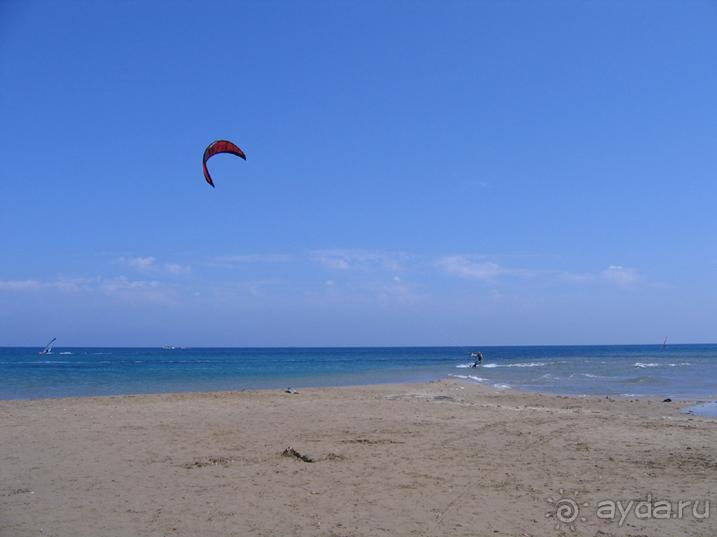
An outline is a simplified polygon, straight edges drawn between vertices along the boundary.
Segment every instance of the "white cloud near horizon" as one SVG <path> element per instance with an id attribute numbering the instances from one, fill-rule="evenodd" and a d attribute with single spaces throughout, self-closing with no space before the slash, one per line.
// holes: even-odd
<path id="1" fill-rule="evenodd" d="M 275 254 L 277 253 L 263 254 L 252 253 L 248 254 L 236 254 L 211 257 L 210 265 L 215 266 L 220 266 L 229 267 L 249 263 L 285 263 L 291 260 L 292 256 L 285 254 Z"/>
<path id="2" fill-rule="evenodd" d="M 42 282 L 37 280 L 29 279 L 24 280 L 0 280 L 0 290 L 13 291 L 31 290 L 38 289 L 42 287 Z"/>
<path id="3" fill-rule="evenodd" d="M 175 263 L 164 263 L 164 270 L 169 273 L 174 274 L 180 274 L 184 273 L 191 272 L 191 267 L 186 265 L 182 265 Z"/>
<path id="4" fill-rule="evenodd" d="M 191 272 L 191 267 L 188 265 L 183 265 L 171 262 L 163 263 L 158 263 L 156 258 L 152 256 L 141 257 L 143 256 L 125 257 L 123 256 L 118 259 L 119 262 L 135 270 L 142 272 L 164 272 L 176 275 Z"/>
<path id="5" fill-rule="evenodd" d="M 100 284 L 97 289 L 107 296 L 120 300 L 142 300 L 150 302 L 165 302 L 169 300 L 173 291 L 171 287 L 156 280 L 133 280 L 124 276 L 119 276 L 109 279 L 103 280 Z"/>
<path id="6" fill-rule="evenodd" d="M 53 289 L 70 292 L 86 290 L 99 280 L 98 278 L 87 278 L 81 277 L 75 278 L 59 277 L 52 280 L 25 279 L 23 280 L 0 280 L 0 291 L 29 291 L 45 289 Z"/>
<path id="7" fill-rule="evenodd" d="M 133 280 L 124 276 L 112 277 L 114 278 L 90 277 L 79 277 L 71 278 L 63 277 L 47 280 L 30 279 L 18 280 L 0 280 L 0 292 L 6 291 L 11 292 L 25 292 L 58 291 L 69 293 L 85 292 L 90 293 L 101 293 L 108 296 L 124 298 L 131 296 L 142 297 L 156 301 L 165 298 L 167 287 L 159 281 L 153 280 Z"/>
<path id="8" fill-rule="evenodd" d="M 123 257 L 119 260 L 124 263 L 130 267 L 139 270 L 150 270 L 156 268 L 156 258 L 151 256 L 145 257 L 131 257 L 127 258 Z"/>
<path id="9" fill-rule="evenodd" d="M 158 287 L 162 284 L 155 280 L 131 280 L 124 276 L 120 276 L 106 281 L 101 284 L 101 288 L 106 292 L 110 293 L 122 290 L 139 289 L 153 289 Z"/>
<path id="10" fill-rule="evenodd" d="M 441 257 L 436 261 L 436 265 L 443 269 L 446 273 L 465 279 L 472 279 L 487 282 L 494 282 L 505 277 L 525 279 L 543 278 L 560 280 L 571 283 L 586 283 L 600 281 L 604 281 L 620 287 L 627 287 L 637 282 L 641 279 L 637 269 L 614 264 L 599 272 L 593 273 L 581 273 L 565 271 L 547 270 L 539 270 L 515 267 L 506 267 L 477 255 L 450 255 Z"/>
<path id="11" fill-rule="evenodd" d="M 624 289 L 647 283 L 636 268 L 613 264 L 606 268 L 582 273 L 549 269 L 539 269 L 502 264 L 494 257 L 476 254 L 457 254 L 428 257 L 422 257 L 403 252 L 355 249 L 328 249 L 308 251 L 302 255 L 291 256 L 284 254 L 238 254 L 211 258 L 216 262 L 237 265 L 243 263 L 287 263 L 280 285 L 294 290 L 294 299 L 312 291 L 315 277 L 324 274 L 321 280 L 323 288 L 334 288 L 334 293 L 345 292 L 346 301 L 354 300 L 362 293 L 390 296 L 408 296 L 415 292 L 430 294 L 431 282 L 441 272 L 453 277 L 495 285 L 499 283 L 527 285 L 608 285 Z M 190 280 L 174 277 L 192 270 L 187 266 L 174 263 L 162 263 L 152 256 L 139 257 L 121 257 L 118 262 L 141 273 L 133 278 L 131 273 L 105 276 L 79 277 L 20 278 L 0 280 L 0 293 L 80 292 L 95 292 L 107 296 L 154 300 L 194 296 L 201 290 L 202 294 L 220 290 L 227 284 L 247 288 L 257 297 L 277 288 L 275 280 L 270 286 L 256 284 L 255 279 L 260 274 L 250 274 L 255 280 L 231 282 L 219 282 L 199 274 Z M 305 265 L 297 272 L 293 263 L 317 263 L 331 272 L 313 271 L 307 274 Z M 335 277 L 353 271 L 351 278 Z M 364 285 L 360 292 L 356 292 L 356 285 Z M 254 272 L 263 273 L 263 267 L 259 266 Z M 350 281 L 353 287 L 345 286 Z"/>
<path id="12" fill-rule="evenodd" d="M 446 272 L 452 275 L 467 279 L 475 279 L 483 281 L 493 281 L 501 277 L 532 278 L 540 272 L 524 268 L 504 267 L 493 261 L 481 259 L 480 257 L 468 255 L 451 255 L 440 257 L 435 263 Z"/>
<path id="13" fill-rule="evenodd" d="M 638 271 L 633 268 L 624 267 L 620 265 L 610 265 L 607 269 L 603 270 L 601 274 L 602 278 L 612 283 L 622 287 L 630 286 L 639 280 L 640 278 Z"/>
<path id="14" fill-rule="evenodd" d="M 374 250 L 352 249 L 327 249 L 323 250 L 315 250 L 311 252 L 311 258 L 326 268 L 333 270 L 366 270 L 379 268 L 380 269 L 392 271 L 398 271 L 402 270 L 405 263 L 411 256 L 403 252 L 389 252 Z"/>

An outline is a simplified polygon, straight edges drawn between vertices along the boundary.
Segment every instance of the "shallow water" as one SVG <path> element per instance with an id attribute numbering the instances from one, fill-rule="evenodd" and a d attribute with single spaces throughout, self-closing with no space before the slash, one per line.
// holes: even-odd
<path id="1" fill-rule="evenodd" d="M 33 348 L 0 348 L 0 399 L 229 390 L 316 386 L 334 386 L 379 383 L 424 381 L 452 377 L 505 389 L 516 388 L 553 393 L 571 394 L 654 395 L 667 397 L 712 399 L 717 397 L 717 345 L 674 345 L 664 348 L 656 346 L 569 346 L 481 347 L 485 358 L 482 366 L 473 369 L 469 353 L 474 349 L 459 347 L 385 348 L 178 349 L 174 350 L 130 348 L 56 348 L 51 355 L 39 356 Z"/>
<path id="2" fill-rule="evenodd" d="M 683 409 L 684 412 L 693 415 L 704 417 L 717 418 L 717 401 L 710 401 L 712 402 L 701 403 L 697 405 Z"/>

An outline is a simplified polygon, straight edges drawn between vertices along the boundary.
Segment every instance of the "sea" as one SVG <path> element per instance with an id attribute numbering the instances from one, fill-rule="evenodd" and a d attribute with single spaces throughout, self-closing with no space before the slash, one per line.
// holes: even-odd
<path id="1" fill-rule="evenodd" d="M 548 346 L 456 347 L 323 348 L 55 348 L 51 354 L 39 356 L 36 348 L 0 348 L 0 399 L 26 399 L 77 396 L 93 396 L 182 392 L 293 388 L 419 382 L 450 378 L 481 384 L 502 390 L 515 389 L 570 395 L 656 396 L 677 399 L 699 399 L 710 401 L 717 399 L 717 345 Z M 479 350 L 484 354 L 483 364 L 474 368 L 470 353 Z"/>

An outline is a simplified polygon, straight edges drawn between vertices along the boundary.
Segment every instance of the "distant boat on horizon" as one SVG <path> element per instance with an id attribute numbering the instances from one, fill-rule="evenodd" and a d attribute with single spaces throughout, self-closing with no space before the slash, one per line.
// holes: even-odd
<path id="1" fill-rule="evenodd" d="M 52 340 L 45 346 L 43 350 L 38 353 L 40 355 L 45 355 L 52 354 L 52 349 L 57 338 L 52 338 Z"/>
<path id="2" fill-rule="evenodd" d="M 173 345 L 163 345 L 162 348 L 164 350 L 176 350 L 180 348 Z"/>

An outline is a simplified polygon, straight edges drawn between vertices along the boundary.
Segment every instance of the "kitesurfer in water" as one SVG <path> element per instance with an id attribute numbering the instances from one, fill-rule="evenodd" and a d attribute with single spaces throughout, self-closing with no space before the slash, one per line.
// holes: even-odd
<path id="1" fill-rule="evenodd" d="M 475 359 L 474 364 L 471 366 L 474 368 L 479 367 L 477 366 L 482 365 L 483 357 L 482 353 L 480 352 L 473 352 L 472 354 L 471 352 L 471 357 Z"/>

